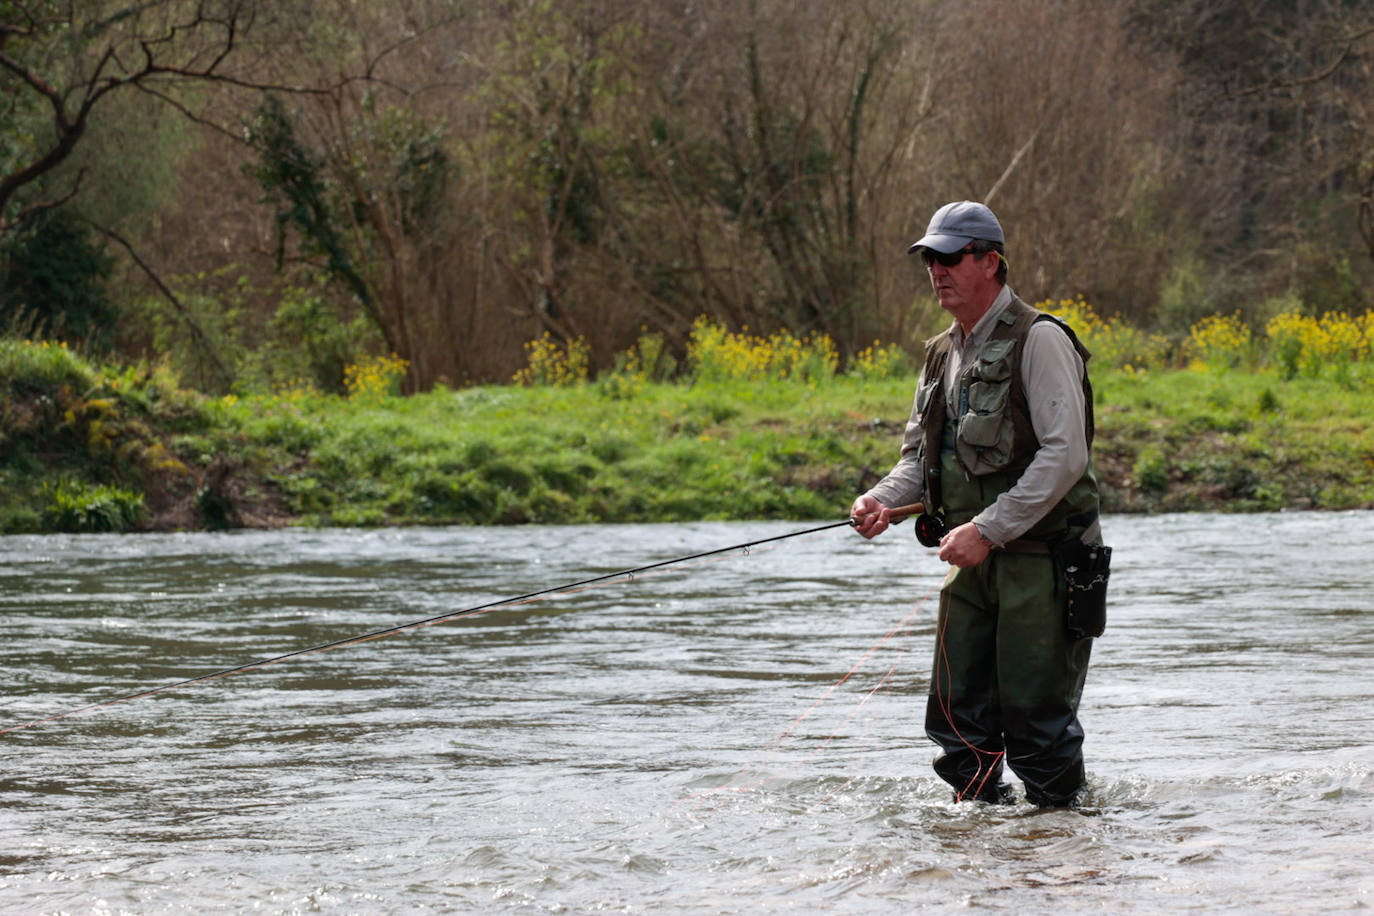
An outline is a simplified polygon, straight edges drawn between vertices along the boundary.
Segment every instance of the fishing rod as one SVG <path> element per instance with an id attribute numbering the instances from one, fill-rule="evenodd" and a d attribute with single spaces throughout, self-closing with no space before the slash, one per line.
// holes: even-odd
<path id="1" fill-rule="evenodd" d="M 91 704 L 59 714 L 0 729 L 0 735 L 67 718 L 86 712 L 265 667 L 288 660 L 423 628 L 448 620 L 476 615 L 497 608 L 526 602 L 546 596 L 617 579 L 629 579 L 640 573 L 734 551 L 746 550 L 760 545 L 857 524 L 858 519 L 851 517 L 845 520 L 661 561 L 530 592 L 339 640 L 290 652 Z M 890 522 L 897 523 L 910 516 L 924 514 L 924 506 L 920 503 L 889 509 Z"/>

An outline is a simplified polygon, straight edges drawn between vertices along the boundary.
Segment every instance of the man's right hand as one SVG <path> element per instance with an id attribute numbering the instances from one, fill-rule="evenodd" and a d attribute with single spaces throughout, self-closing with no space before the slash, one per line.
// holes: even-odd
<path id="1" fill-rule="evenodd" d="M 890 523 L 890 513 L 888 508 L 871 496 L 863 495 L 855 500 L 852 506 L 850 515 L 854 522 L 854 527 L 856 531 L 866 538 L 870 539 L 880 534 L 888 528 Z"/>

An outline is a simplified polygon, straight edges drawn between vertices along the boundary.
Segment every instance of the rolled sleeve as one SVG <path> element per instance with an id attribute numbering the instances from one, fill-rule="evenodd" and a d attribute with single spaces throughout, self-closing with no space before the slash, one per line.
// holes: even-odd
<path id="1" fill-rule="evenodd" d="M 923 499 L 924 485 L 920 458 L 923 435 L 919 412 L 913 399 L 913 407 L 904 433 L 899 460 L 882 480 L 866 493 L 889 508 L 908 505 Z"/>

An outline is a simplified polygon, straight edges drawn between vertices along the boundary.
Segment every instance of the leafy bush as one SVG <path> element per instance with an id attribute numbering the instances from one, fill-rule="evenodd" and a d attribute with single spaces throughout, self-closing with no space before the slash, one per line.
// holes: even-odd
<path id="1" fill-rule="evenodd" d="M 409 367 L 409 362 L 393 354 L 389 357 L 384 356 L 367 358 L 358 363 L 348 365 L 344 372 L 344 383 L 350 399 L 375 403 L 387 397 L 400 395 L 402 382 Z"/>
<path id="2" fill-rule="evenodd" d="M 875 340 L 872 345 L 858 352 L 850 361 L 845 374 L 853 378 L 870 381 L 879 381 L 902 377 L 913 371 L 912 361 L 906 351 L 895 344 L 884 345 Z"/>
<path id="3" fill-rule="evenodd" d="M 1218 371 L 1239 367 L 1250 359 L 1253 349 L 1253 339 L 1250 329 L 1241 319 L 1239 313 L 1229 315 L 1214 315 L 1205 317 L 1191 327 L 1185 346 L 1186 353 L 1193 362 Z"/>
<path id="4" fill-rule="evenodd" d="M 143 496 L 124 489 L 102 484 L 92 485 L 69 479 L 61 479 L 45 488 L 44 526 L 49 530 L 78 533 L 123 532 L 135 527 L 142 517 L 145 509 Z"/>
<path id="5" fill-rule="evenodd" d="M 528 363 L 526 368 L 517 372 L 513 379 L 518 384 L 530 386 L 563 386 L 581 384 L 587 380 L 590 369 L 590 352 L 584 339 L 579 337 L 565 344 L 553 339 L 552 335 L 547 332 L 540 338 L 524 344 Z"/>
<path id="6" fill-rule="evenodd" d="M 0 328 L 20 329 L 34 336 L 52 337 L 104 350 L 118 322 L 118 311 L 104 286 L 115 261 L 92 241 L 89 226 L 63 209 L 39 212 L 29 223 L 0 241 Z"/>
<path id="7" fill-rule="evenodd" d="M 55 390 L 65 385 L 84 390 L 95 385 L 97 375 L 90 365 L 70 350 L 65 342 L 33 342 L 0 336 L 0 385 L 19 391 L 33 392 Z"/>
<path id="8" fill-rule="evenodd" d="M 1314 379 L 1329 372 L 1339 381 L 1350 381 L 1353 367 L 1369 362 L 1374 352 L 1374 312 L 1368 312 L 1355 319 L 1342 310 L 1315 318 L 1295 312 L 1285 312 L 1270 319 L 1264 330 L 1269 343 L 1269 362 L 1286 381 L 1301 374 Z"/>
<path id="9" fill-rule="evenodd" d="M 834 378 L 838 367 L 838 354 L 832 340 L 827 335 L 814 333 L 802 341 L 788 332 L 775 333 L 767 338 L 731 332 L 704 315 L 694 323 L 688 345 L 688 361 L 692 376 L 699 381 L 749 381 L 760 380 L 817 382 Z"/>
<path id="10" fill-rule="evenodd" d="M 1143 331 L 1126 322 L 1102 317 L 1082 296 L 1072 299 L 1048 300 L 1037 303 L 1036 307 L 1065 320 L 1092 355 L 1092 364 L 1094 371 L 1100 367 L 1130 371 L 1164 367 L 1168 361 L 1169 343 L 1164 337 Z"/>

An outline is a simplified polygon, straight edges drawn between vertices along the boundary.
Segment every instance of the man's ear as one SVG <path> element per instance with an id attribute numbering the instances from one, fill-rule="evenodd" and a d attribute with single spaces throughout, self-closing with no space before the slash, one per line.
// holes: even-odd
<path id="1" fill-rule="evenodd" d="M 986 278 L 991 279 L 995 277 L 1001 262 L 1001 255 L 994 250 L 990 250 L 984 256 L 981 263 Z"/>

